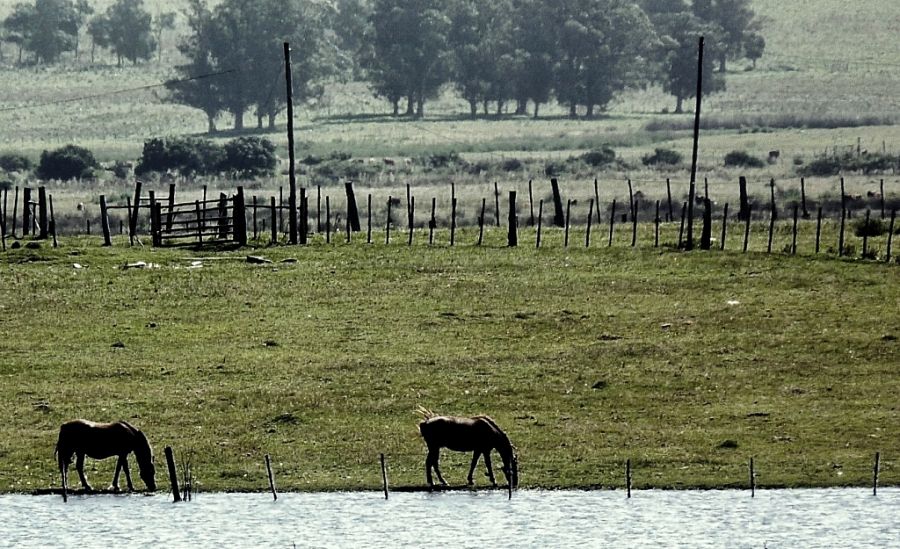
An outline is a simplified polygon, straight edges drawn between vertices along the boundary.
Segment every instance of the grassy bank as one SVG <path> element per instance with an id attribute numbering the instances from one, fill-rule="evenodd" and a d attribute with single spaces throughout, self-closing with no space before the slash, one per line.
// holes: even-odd
<path id="1" fill-rule="evenodd" d="M 376 488 L 380 484 L 378 453 L 386 453 L 393 484 L 423 484 L 424 449 L 416 430 L 418 404 L 448 414 L 489 413 L 505 428 L 520 452 L 522 486 L 544 487 L 622 486 L 624 460 L 633 459 L 637 487 L 713 487 L 745 484 L 747 460 L 754 455 L 761 485 L 815 486 L 860 485 L 869 482 L 873 452 L 882 451 L 882 483 L 900 483 L 897 395 L 900 282 L 896 265 L 775 254 L 685 253 L 641 247 L 502 248 L 500 230 L 488 234 L 489 247 L 347 245 L 257 250 L 273 260 L 297 257 L 300 262 L 247 265 L 244 251 L 219 253 L 191 269 L 196 252 L 97 246 L 96 239 L 65 239 L 60 250 L 18 250 L 0 256 L 0 415 L 0 491 L 28 491 L 58 484 L 52 453 L 59 424 L 71 418 L 128 419 L 146 431 L 160 456 L 164 444 L 194 455 L 195 474 L 203 490 L 265 489 L 264 453 L 273 455 L 279 487 L 284 490 Z M 469 456 L 444 452 L 443 470 L 450 483 L 463 483 Z M 89 461 L 88 474 L 99 488 L 111 479 L 113 463 Z M 159 268 L 123 269 L 123 264 L 142 260 Z"/>

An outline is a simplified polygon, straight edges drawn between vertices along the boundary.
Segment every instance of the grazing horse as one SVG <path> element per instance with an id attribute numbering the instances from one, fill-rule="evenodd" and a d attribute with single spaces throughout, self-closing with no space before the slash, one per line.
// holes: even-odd
<path id="1" fill-rule="evenodd" d="M 144 433 L 125 421 L 110 423 L 96 423 L 84 420 L 75 420 L 62 424 L 55 450 L 60 468 L 64 498 L 67 490 L 68 468 L 74 454 L 76 458 L 76 468 L 85 491 L 92 490 L 84 474 L 84 456 L 102 460 L 116 455 L 118 459 L 112 485 L 114 490 L 119 491 L 119 472 L 124 471 L 129 492 L 134 490 L 127 459 L 129 453 L 134 452 L 140 471 L 141 478 L 150 491 L 156 491 L 155 469 L 151 447 Z"/>
<path id="2" fill-rule="evenodd" d="M 419 429 L 428 449 L 426 460 L 426 479 L 429 486 L 433 488 L 432 468 L 442 485 L 447 485 L 439 469 L 439 453 L 441 448 L 447 448 L 454 451 L 467 452 L 472 451 L 473 455 L 467 479 L 469 485 L 474 484 L 473 476 L 479 457 L 483 455 L 488 477 L 494 487 L 496 483 L 491 464 L 490 453 L 496 448 L 503 461 L 503 473 L 511 487 L 516 487 L 518 483 L 517 456 L 509 438 L 489 416 L 477 416 L 469 418 L 459 417 L 437 416 L 427 410 L 419 408 L 425 419 L 419 423 Z"/>

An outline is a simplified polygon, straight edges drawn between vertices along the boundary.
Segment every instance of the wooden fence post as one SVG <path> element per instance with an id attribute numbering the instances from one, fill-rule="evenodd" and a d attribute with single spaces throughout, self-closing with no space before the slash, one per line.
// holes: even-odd
<path id="1" fill-rule="evenodd" d="M 681 249 L 683 245 L 684 231 L 685 227 L 686 215 L 688 207 L 688 202 L 684 202 L 682 207 L 681 214 L 679 230 L 677 248 Z"/>
<path id="2" fill-rule="evenodd" d="M 551 178 L 551 185 L 554 204 L 554 217 L 553 224 L 558 227 L 563 227 L 565 221 L 563 215 L 562 201 L 557 178 Z"/>
<path id="3" fill-rule="evenodd" d="M 408 222 L 408 244 L 410 247 L 413 243 L 414 229 L 415 203 L 415 197 L 410 195 L 409 199 Z"/>
<path id="4" fill-rule="evenodd" d="M 840 180 L 841 196 L 841 217 L 839 233 L 839 257 L 843 256 L 844 250 L 844 237 L 846 218 L 846 197 L 844 183 L 844 179 L 843 176 Z"/>
<path id="5" fill-rule="evenodd" d="M 891 211 L 890 223 L 889 224 L 888 238 L 886 252 L 886 262 L 890 262 L 891 258 L 892 246 L 892 241 L 894 232 L 894 228 L 896 215 L 896 208 Z"/>
<path id="6" fill-rule="evenodd" d="M 532 181 L 530 178 L 528 182 L 529 202 L 530 213 L 529 222 L 529 226 L 534 226 L 535 222 L 535 218 L 534 211 Z"/>
<path id="7" fill-rule="evenodd" d="M 739 205 L 738 220 L 744 221 L 749 218 L 749 202 L 747 190 L 747 181 L 745 176 L 739 176 Z"/>
<path id="8" fill-rule="evenodd" d="M 877 492 L 879 476 L 880 464 L 880 452 L 876 452 L 875 455 L 873 473 L 873 496 L 877 496 Z"/>
<path id="9" fill-rule="evenodd" d="M 815 245 L 815 254 L 819 254 L 820 250 L 820 238 L 821 234 L 822 214 L 822 207 L 819 205 L 817 213 L 816 238 Z"/>
<path id="10" fill-rule="evenodd" d="M 807 210 L 805 188 L 805 178 L 801 178 L 801 201 L 802 215 L 803 219 L 809 219 L 810 215 Z"/>
<path id="11" fill-rule="evenodd" d="M 321 185 L 317 185 L 317 210 L 316 233 L 319 234 L 322 232 L 321 213 Z"/>
<path id="12" fill-rule="evenodd" d="M 355 232 L 360 232 L 360 227 L 359 214 L 352 182 L 345 182 L 345 189 L 347 200 L 347 213 L 350 224 L 351 230 Z"/>
<path id="13" fill-rule="evenodd" d="M 23 187 L 23 237 L 30 234 L 32 224 L 31 221 L 31 195 L 32 189 L 28 187 Z"/>
<path id="14" fill-rule="evenodd" d="M 518 243 L 517 222 L 517 208 L 516 203 L 517 191 L 509 191 L 509 202 L 508 225 L 508 247 L 517 247 Z"/>
<path id="15" fill-rule="evenodd" d="M 880 181 L 880 198 L 881 220 L 885 219 L 885 204 L 884 181 L 883 177 Z"/>
<path id="16" fill-rule="evenodd" d="M 654 222 L 655 227 L 654 232 L 654 246 L 655 248 L 659 246 L 659 241 L 660 217 L 660 201 L 657 199 L 656 204 Z"/>
<path id="17" fill-rule="evenodd" d="M 609 228 L 608 247 L 612 247 L 614 232 L 615 219 L 616 205 L 616 199 L 613 199 L 611 207 L 610 220 L 609 224 Z"/>
<path id="18" fill-rule="evenodd" d="M 162 234 L 162 213 L 162 204 L 157 204 L 154 211 L 150 213 L 152 213 L 152 218 L 155 223 L 155 228 L 156 232 L 152 235 L 153 245 L 159 247 L 163 245 Z"/>
<path id="19" fill-rule="evenodd" d="M 703 200 L 704 204 L 703 221 L 701 232 L 700 250 L 711 250 L 712 211 L 711 200 L 706 196 Z"/>
<path id="20" fill-rule="evenodd" d="M 627 498 L 631 499 L 632 485 L 632 473 L 631 462 L 630 458 L 626 460 L 626 482 Z"/>
<path id="21" fill-rule="evenodd" d="M 599 197 L 598 179 L 595 177 L 594 184 L 594 200 L 596 208 L 596 217 L 598 228 L 602 223 L 600 208 L 601 203 Z"/>
<path id="22" fill-rule="evenodd" d="M 105 194 L 100 196 L 101 225 L 104 241 L 103 246 L 107 247 L 111 245 L 111 240 L 107 204 Z"/>
<path id="23" fill-rule="evenodd" d="M 743 253 L 746 253 L 748 249 L 750 230 L 750 225 L 752 214 L 752 205 L 748 205 L 747 214 L 745 222 L 744 236 L 743 241 Z"/>
<path id="24" fill-rule="evenodd" d="M 567 202 L 564 226 L 564 247 L 568 247 L 569 239 L 570 218 L 571 208 L 571 198 Z"/>
<path id="25" fill-rule="evenodd" d="M 17 185 L 14 192 L 14 199 L 13 203 L 14 209 L 12 217 L 12 223 L 11 234 L 14 239 L 16 238 L 17 211 L 18 206 L 19 186 Z"/>
<path id="26" fill-rule="evenodd" d="M 168 204 L 168 208 L 166 224 L 166 230 L 172 231 L 174 210 L 176 187 L 175 183 L 170 183 L 169 187 Z"/>
<path id="27" fill-rule="evenodd" d="M 371 245 L 372 227 L 372 196 L 370 192 L 367 196 L 367 243 Z"/>
<path id="28" fill-rule="evenodd" d="M 725 251 L 725 246 L 727 231 L 728 212 L 729 204 L 725 203 L 723 211 L 723 220 L 720 246 L 720 250 Z"/>
<path id="29" fill-rule="evenodd" d="M 179 489 L 174 457 L 172 448 L 169 446 L 165 446 L 164 451 L 167 463 L 168 471 L 174 502 L 178 502 L 182 501 L 181 495 Z"/>
<path id="30" fill-rule="evenodd" d="M 325 224 L 326 240 L 326 244 L 330 244 L 331 240 L 331 230 L 330 207 L 330 196 L 326 195 L 325 199 L 326 219 Z"/>
<path id="31" fill-rule="evenodd" d="M 495 207 L 495 227 L 501 227 L 500 217 L 499 194 L 499 190 L 497 182 L 495 180 L 494 185 Z"/>
<path id="32" fill-rule="evenodd" d="M 436 220 L 435 216 L 436 210 L 436 197 L 432 197 L 432 203 L 431 214 L 429 222 L 429 245 L 433 245 L 434 231 L 436 227 Z M 483 207 L 482 209 L 482 217 L 483 215 Z"/>
<path id="33" fill-rule="evenodd" d="M 386 501 L 389 496 L 388 481 L 386 468 L 385 457 L 383 453 L 380 453 L 380 459 L 382 476 L 383 484 L 383 490 Z"/>
<path id="34" fill-rule="evenodd" d="M 455 242 L 456 221 L 457 209 L 457 198 L 454 196 L 451 200 L 451 223 L 450 242 L 450 246 L 454 246 Z"/>
<path id="35" fill-rule="evenodd" d="M 751 456 L 749 466 L 749 477 L 751 492 L 751 498 L 755 498 L 756 481 L 756 477 L 754 465 L 754 458 Z"/>
<path id="36" fill-rule="evenodd" d="M 667 193 L 668 209 L 668 213 L 667 222 L 671 222 L 674 221 L 674 215 L 672 201 L 671 187 L 669 177 L 666 180 Z"/>
<path id="37" fill-rule="evenodd" d="M 195 201 L 195 212 L 196 224 L 197 232 L 198 244 L 202 245 L 203 237 L 203 229 L 204 225 L 203 220 L 203 216 L 201 210 L 200 201 Z M 221 231 L 219 234 L 221 238 Z"/>
<path id="38" fill-rule="evenodd" d="M 307 245 L 309 240 L 309 199 L 306 188 L 300 187 L 300 197 L 299 214 L 297 222 L 299 233 L 298 243 L 301 245 Z M 283 214 L 282 212 L 280 222 L 283 223 Z"/>
<path id="39" fill-rule="evenodd" d="M 480 214 L 478 218 L 479 235 L 477 245 L 482 246 L 483 240 L 484 218 L 486 206 L 486 200 L 484 197 L 482 200 L 482 205 Z"/>
<path id="40" fill-rule="evenodd" d="M 770 203 L 770 218 L 768 240 L 767 252 L 771 254 L 774 234 L 774 227 L 777 217 L 777 211 L 775 201 L 775 182 L 772 178 L 770 185 L 771 198 Z"/>
<path id="41" fill-rule="evenodd" d="M 47 239 L 49 234 L 47 198 L 46 187 L 40 186 L 38 190 L 38 239 Z"/>
<path id="42" fill-rule="evenodd" d="M 590 247 L 590 243 L 591 231 L 592 220 L 594 213 L 594 198 L 591 198 L 589 204 L 589 214 L 587 218 L 586 230 L 585 241 L 585 247 L 588 248 Z"/>
<path id="43" fill-rule="evenodd" d="M 537 219 L 536 244 L 536 248 L 540 248 L 541 242 L 542 218 L 543 202 L 542 198 L 539 202 L 539 211 Z"/>
<path id="44" fill-rule="evenodd" d="M 385 232 L 385 245 L 389 244 L 390 238 L 391 213 L 392 202 L 393 198 L 389 194 L 387 205 L 386 227 Z"/>
<path id="45" fill-rule="evenodd" d="M 233 206 L 235 241 L 242 246 L 247 244 L 246 208 L 243 186 L 238 186 L 236 195 L 234 196 Z"/>
<path id="46" fill-rule="evenodd" d="M 48 226 L 49 232 L 52 237 L 53 241 L 53 247 L 56 248 L 58 247 L 57 233 L 56 229 L 55 216 L 53 206 L 52 194 L 47 196 L 47 201 L 49 208 L 49 219 Z"/>
<path id="47" fill-rule="evenodd" d="M 632 239 L 631 246 L 636 248 L 637 240 L 638 214 L 638 200 L 634 199 L 632 207 Z"/>
<path id="48" fill-rule="evenodd" d="M 273 496 L 273 500 L 277 501 L 277 494 L 274 482 L 274 477 L 273 473 L 269 454 L 265 454 L 265 460 L 267 471 L 269 486 Z"/>
<path id="49" fill-rule="evenodd" d="M 252 206 L 253 212 L 252 216 L 253 236 L 253 241 L 258 241 L 259 237 L 258 222 L 258 203 L 257 196 L 253 194 L 252 199 Z"/>
<path id="50" fill-rule="evenodd" d="M 130 236 L 133 240 L 137 235 L 137 228 L 139 216 L 139 212 L 141 197 L 142 182 L 138 179 L 135 184 L 135 193 L 133 203 L 132 214 L 129 226 Z"/>
<path id="51" fill-rule="evenodd" d="M 632 182 L 631 179 L 627 179 L 627 182 L 629 194 L 629 208 L 630 214 L 632 221 L 636 213 L 636 206 L 634 198 Z"/>

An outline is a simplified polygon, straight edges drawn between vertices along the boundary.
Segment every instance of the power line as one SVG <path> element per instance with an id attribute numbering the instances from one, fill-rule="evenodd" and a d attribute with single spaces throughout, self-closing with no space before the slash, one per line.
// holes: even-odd
<path id="1" fill-rule="evenodd" d="M 237 69 L 230 69 L 222 71 L 198 75 L 182 79 L 173 79 L 158 83 L 94 94 L 39 103 L 9 107 L 0 108 L 0 112 L 8 112 L 70 103 L 111 96 L 121 94 L 150 89 L 219 76 L 237 72 Z"/>

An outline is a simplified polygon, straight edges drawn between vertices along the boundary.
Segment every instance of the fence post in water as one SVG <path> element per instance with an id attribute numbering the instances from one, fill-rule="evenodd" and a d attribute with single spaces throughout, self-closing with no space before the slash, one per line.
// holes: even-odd
<path id="1" fill-rule="evenodd" d="M 627 498 L 631 499 L 632 483 L 632 476 L 631 461 L 629 457 L 626 462 L 626 482 Z"/>
<path id="2" fill-rule="evenodd" d="M 637 240 L 638 214 L 638 200 L 634 200 L 632 207 L 632 239 L 631 246 L 636 248 Z"/>
<path id="3" fill-rule="evenodd" d="M 274 477 L 271 465 L 269 453 L 265 455 L 265 460 L 267 471 L 269 486 L 273 496 L 273 500 L 277 501 L 277 494 L 274 482 Z"/>
<path id="4" fill-rule="evenodd" d="M 751 494 L 751 498 L 755 498 L 756 480 L 756 476 L 754 466 L 754 458 L 752 457 L 750 458 L 749 469 Z"/>
<path id="5" fill-rule="evenodd" d="M 880 452 L 876 452 L 875 455 L 873 474 L 873 496 L 877 496 L 877 491 L 879 475 L 880 463 Z"/>
<path id="6" fill-rule="evenodd" d="M 432 203 L 431 214 L 429 222 L 429 245 L 433 244 L 434 231 L 436 227 L 435 210 L 436 212 L 436 197 L 432 197 Z"/>
<path id="7" fill-rule="evenodd" d="M 798 221 L 798 205 L 794 203 L 793 212 L 792 240 L 791 249 L 791 255 L 795 255 L 797 251 L 797 243 Z"/>
<path id="8" fill-rule="evenodd" d="M 871 212 L 869 208 L 866 211 L 865 223 L 863 233 L 863 243 L 862 258 L 865 259 L 868 254 L 868 232 Z"/>
<path id="9" fill-rule="evenodd" d="M 387 206 L 386 226 L 385 233 L 385 245 L 389 244 L 390 238 L 391 213 L 392 200 L 394 199 L 389 195 Z"/>
<path id="10" fill-rule="evenodd" d="M 711 212 L 712 208 L 710 199 L 706 196 L 703 200 L 704 204 L 703 221 L 700 246 L 701 250 L 710 250 L 711 246 L 712 213 Z"/>
<path id="11" fill-rule="evenodd" d="M 730 204 L 726 203 L 723 210 L 723 220 L 720 246 L 720 250 L 724 251 L 727 232 L 728 210 Z"/>
<path id="12" fill-rule="evenodd" d="M 271 243 L 273 244 L 277 243 L 277 219 L 276 200 L 273 195 L 270 199 L 270 205 L 271 227 Z M 301 223 L 304 220 L 300 220 Z"/>
<path id="13" fill-rule="evenodd" d="M 844 237 L 846 218 L 846 198 L 844 184 L 844 178 L 842 177 L 840 181 L 841 195 L 841 217 L 839 233 L 839 247 L 838 251 L 839 257 L 843 256 L 844 250 Z"/>
<path id="14" fill-rule="evenodd" d="M 615 217 L 616 207 L 616 201 L 614 198 L 611 205 L 610 224 L 608 242 L 608 247 L 612 247 L 614 232 Z"/>
<path id="15" fill-rule="evenodd" d="M 164 451 L 167 463 L 168 471 L 171 487 L 172 494 L 175 502 L 180 502 L 182 500 L 179 488 L 174 457 L 172 448 L 169 446 L 165 446 Z"/>
<path id="16" fill-rule="evenodd" d="M 479 235 L 477 245 L 481 246 L 483 242 L 484 217 L 486 206 L 486 200 L 484 197 L 482 200 L 482 205 L 480 214 L 478 218 Z"/>
<path id="17" fill-rule="evenodd" d="M 743 253 L 746 253 L 748 249 L 750 229 L 750 222 L 752 214 L 752 205 L 748 205 L 747 213 L 745 222 L 745 226 L 743 244 Z"/>
<path id="18" fill-rule="evenodd" d="M 103 246 L 111 246 L 111 242 L 110 229 L 108 215 L 107 204 L 105 195 L 100 195 L 101 224 L 104 241 Z"/>
<path id="19" fill-rule="evenodd" d="M 892 241 L 893 237 L 895 220 L 896 216 L 896 211 L 895 209 L 891 211 L 891 216 L 889 225 L 888 238 L 886 252 L 886 262 L 890 262 L 891 258 L 892 246 Z"/>
<path id="20" fill-rule="evenodd" d="M 660 201 L 657 199 L 656 204 L 654 222 L 655 226 L 654 235 L 654 247 L 659 247 L 659 239 L 660 215 Z"/>
<path id="21" fill-rule="evenodd" d="M 539 212 L 537 220 L 536 243 L 536 248 L 540 248 L 541 242 L 542 218 L 543 202 L 542 198 L 539 202 Z"/>
<path id="22" fill-rule="evenodd" d="M 508 235 L 508 247 L 517 247 L 518 243 L 517 224 L 517 207 L 516 205 L 517 191 L 509 191 Z"/>
<path id="23" fill-rule="evenodd" d="M 566 211 L 564 227 L 564 247 L 568 247 L 569 237 L 570 218 L 571 206 L 571 200 L 567 200 L 567 204 Z"/>
<path id="24" fill-rule="evenodd" d="M 585 247 L 589 249 L 590 243 L 591 229 L 593 214 L 595 200 L 591 197 L 589 204 L 589 214 L 587 220 L 585 242 Z"/>
<path id="25" fill-rule="evenodd" d="M 383 490 L 386 501 L 389 496 L 388 481 L 386 469 L 385 457 L 383 453 L 380 453 L 380 459 L 382 476 L 383 486 Z"/>
<path id="26" fill-rule="evenodd" d="M 564 227 L 564 221 L 561 197 L 557 178 L 551 178 L 551 185 L 554 204 L 554 225 L 558 227 Z"/>

